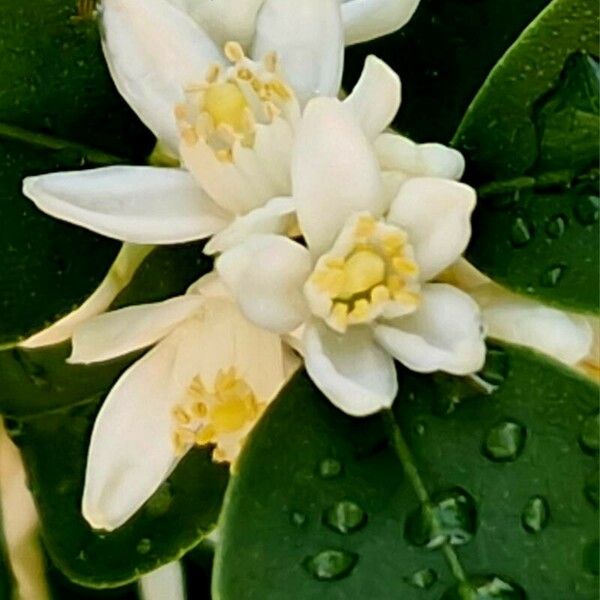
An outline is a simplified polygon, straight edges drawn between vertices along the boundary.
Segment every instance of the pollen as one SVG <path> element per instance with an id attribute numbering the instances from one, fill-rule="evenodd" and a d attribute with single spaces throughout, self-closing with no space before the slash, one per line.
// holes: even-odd
<path id="1" fill-rule="evenodd" d="M 335 331 L 344 332 L 349 326 L 368 323 L 379 317 L 393 318 L 414 311 L 420 302 L 419 269 L 406 233 L 397 227 L 376 219 L 366 213 L 353 216 L 343 229 L 330 252 L 320 258 L 305 287 L 305 292 L 314 313 L 323 318 Z"/>
<path id="2" fill-rule="evenodd" d="M 234 367 L 218 372 L 210 389 L 199 376 L 195 377 L 188 387 L 183 401 L 173 409 L 174 431 L 173 437 L 175 454 L 181 455 L 194 445 L 200 446 L 213 445 L 213 459 L 217 462 L 234 462 L 241 448 L 243 441 L 264 410 L 265 405 L 259 401 L 247 381 L 237 373 Z"/>
<path id="3" fill-rule="evenodd" d="M 215 126 L 222 124 L 230 125 L 235 131 L 241 131 L 243 126 L 244 118 L 244 111 L 248 106 L 247 101 L 237 85 L 229 82 L 212 85 L 206 91 L 204 97 L 204 109 L 211 117 Z"/>

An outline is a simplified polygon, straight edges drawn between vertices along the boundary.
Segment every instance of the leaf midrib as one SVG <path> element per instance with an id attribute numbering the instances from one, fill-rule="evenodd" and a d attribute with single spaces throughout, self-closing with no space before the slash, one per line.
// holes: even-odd
<path id="1" fill-rule="evenodd" d="M 89 146 L 54 136 L 33 131 L 20 127 L 0 122 L 0 139 L 22 142 L 36 147 L 56 151 L 74 151 L 79 153 L 85 159 L 91 163 L 99 165 L 108 165 L 127 164 L 127 160 L 123 158 Z"/>

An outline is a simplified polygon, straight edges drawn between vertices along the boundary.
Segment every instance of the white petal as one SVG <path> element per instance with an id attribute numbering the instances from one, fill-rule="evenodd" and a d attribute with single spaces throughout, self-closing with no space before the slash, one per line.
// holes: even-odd
<path id="1" fill-rule="evenodd" d="M 365 134 L 370 139 L 374 139 L 391 124 L 400 106 L 401 100 L 401 84 L 399 76 L 383 61 L 370 54 L 367 58 L 361 75 L 351 94 L 344 100 L 358 119 Z"/>
<path id="2" fill-rule="evenodd" d="M 187 295 L 156 303 L 137 305 L 102 314 L 85 322 L 75 330 L 72 342 L 72 353 L 68 360 L 72 364 L 85 364 L 104 361 L 144 348 L 163 338 L 178 325 L 199 311 L 205 301 L 199 296 Z"/>
<path id="3" fill-rule="evenodd" d="M 393 202 L 388 217 L 389 221 L 400 226 L 408 232 L 410 242 L 415 252 L 415 257 L 420 269 L 422 280 L 427 281 L 455 262 L 465 250 L 471 235 L 470 217 L 476 203 L 476 192 L 467 185 L 444 179 L 419 177 L 409 179 L 401 186 L 397 196 Z"/>
<path id="4" fill-rule="evenodd" d="M 28 197 L 43 211 L 52 216 L 115 239 L 140 244 L 161 244 L 180 243 L 204 238 L 221 229 L 228 223 L 229 219 L 195 183 L 189 174 L 183 170 L 169 168 L 116 166 L 83 171 L 62 172 L 26 178 L 23 183 L 23 193 Z"/>
<path id="5" fill-rule="evenodd" d="M 512 294 L 492 283 L 478 288 L 473 292 L 474 298 L 481 304 L 484 323 L 490 337 L 530 347 L 547 354 L 568 365 L 574 365 L 587 357 L 593 345 L 593 330 L 586 318 L 546 306 L 538 302 Z"/>
<path id="6" fill-rule="evenodd" d="M 83 516 L 93 527 L 111 531 L 123 524 L 138 510 L 168 476 L 179 460 L 174 451 L 172 410 L 180 402 L 196 371 L 194 348 L 196 328 L 180 327 L 124 373 L 108 395 L 95 422 L 90 443 L 82 503 Z"/>
<path id="7" fill-rule="evenodd" d="M 227 2 L 218 0 L 169 0 L 186 11 L 205 31 L 210 33 L 211 38 L 222 48 L 227 41 L 236 41 L 246 48 L 254 37 L 256 22 L 256 16 L 264 0 L 232 0 Z"/>
<path id="8" fill-rule="evenodd" d="M 345 37 L 346 45 L 367 41 L 393 32 L 404 26 L 410 19 L 418 6 L 419 0 L 346 0 L 342 5 L 342 14 L 345 31 Z"/>
<path id="9" fill-rule="evenodd" d="M 215 155 L 214 151 L 202 138 L 195 143 L 191 145 L 183 140 L 180 146 L 180 153 L 184 164 L 196 180 L 198 185 L 204 190 L 216 204 L 229 213 L 236 214 L 242 214 L 264 203 L 266 199 L 264 195 L 259 195 L 235 163 L 227 161 L 220 161 Z"/>
<path id="10" fill-rule="evenodd" d="M 58 343 L 69 339 L 77 327 L 86 321 L 108 309 L 108 308 L 119 293 L 130 281 L 139 266 L 154 247 L 125 244 L 117 256 L 106 277 L 94 292 L 80 307 L 42 331 L 21 342 L 20 346 L 27 348 L 34 348 Z"/>
<path id="11" fill-rule="evenodd" d="M 444 284 L 425 284 L 422 289 L 422 303 L 414 313 L 393 322 L 379 324 L 375 328 L 375 336 L 378 342 L 399 361 L 414 371 L 427 373 L 439 370 L 458 375 L 464 375 L 478 371 L 483 365 L 486 352 L 479 308 L 472 298 L 454 287 Z"/>
<path id="12" fill-rule="evenodd" d="M 243 243 L 223 253 L 216 261 L 216 268 L 221 277 L 236 299 L 241 310 L 248 319 L 260 326 L 275 332 L 288 332 L 299 326 L 304 320 L 307 314 L 307 306 L 301 289 L 312 269 L 312 262 L 308 251 L 301 245 L 285 237 L 269 234 L 251 236 Z"/>
<path id="13" fill-rule="evenodd" d="M 179 136 L 173 112 L 175 105 L 182 100 L 184 87 L 202 81 L 210 64 L 222 61 L 219 49 L 201 28 L 183 11 L 173 6 L 166 0 L 146 0 L 142 2 L 127 0 L 102 0 L 103 45 L 105 55 L 112 76 L 119 91 L 142 120 L 156 136 L 174 152 L 178 149 Z"/>
<path id="14" fill-rule="evenodd" d="M 283 73 L 303 103 L 316 95 L 337 96 L 340 88 L 343 65 L 344 37 L 339 4 L 339 0 L 303 0 L 299 3 L 288 0 L 266 0 L 258 14 L 256 36 L 251 55 L 256 59 L 261 59 L 267 52 L 276 51 L 280 57 Z"/>
<path id="15" fill-rule="evenodd" d="M 177 561 L 166 564 L 159 568 L 141 577 L 139 581 L 140 594 L 141 600 L 186 600 L 186 595 L 182 567 L 180 562 Z"/>
<path id="16" fill-rule="evenodd" d="M 465 167 L 465 160 L 460 152 L 452 148 L 436 143 L 417 144 L 409 139 L 400 135 L 391 133 L 384 133 L 375 140 L 375 148 L 382 169 L 390 171 L 399 171 L 407 175 L 418 176 L 430 176 L 458 180 L 462 177 Z"/>
<path id="17" fill-rule="evenodd" d="M 27 600 L 49 600 L 50 596 L 46 579 L 47 568 L 45 557 L 45 553 L 42 549 L 39 533 L 39 520 L 34 502 L 28 485 L 26 472 L 21 455 L 0 422 L 0 513 L 4 518 L 0 520 L 3 536 L 3 558 L 8 559 L 14 586 L 12 595 L 8 594 L 8 598 Z"/>
<path id="18" fill-rule="evenodd" d="M 357 211 L 368 211 L 375 216 L 380 216 L 385 208 L 385 198 L 379 168 L 370 144 L 348 106 L 335 99 L 318 98 L 311 101 L 307 106 L 298 133 L 292 163 L 292 178 L 293 194 L 296 201 L 300 227 L 313 254 L 320 255 L 329 249 L 349 216 Z"/>
<path id="19" fill-rule="evenodd" d="M 204 248 L 204 252 L 208 255 L 222 252 L 240 243 L 253 234 L 274 233 L 285 235 L 295 223 L 295 205 L 293 199 L 289 197 L 279 197 L 271 199 L 265 206 L 255 209 L 246 215 L 238 217 L 226 228 L 211 238 Z"/>
<path id="20" fill-rule="evenodd" d="M 306 369 L 317 386 L 337 408 L 353 416 L 365 416 L 392 405 L 398 389 L 395 366 L 391 357 L 373 341 L 370 328 L 356 327 L 350 328 L 346 334 L 340 335 L 321 323 L 314 322 L 307 325 L 303 337 L 303 350 Z"/>

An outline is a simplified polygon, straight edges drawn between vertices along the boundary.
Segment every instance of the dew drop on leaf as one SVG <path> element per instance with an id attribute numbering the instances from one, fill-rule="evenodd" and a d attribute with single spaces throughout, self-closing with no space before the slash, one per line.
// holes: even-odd
<path id="1" fill-rule="evenodd" d="M 404 578 L 404 581 L 414 587 L 420 589 L 428 589 L 434 585 L 438 581 L 438 576 L 436 572 L 432 569 L 422 569 L 417 571 L 416 571 L 411 575 Z"/>
<path id="2" fill-rule="evenodd" d="M 557 286 L 564 275 L 566 269 L 565 265 L 552 265 L 545 270 L 542 275 L 540 279 L 540 284 L 545 287 L 553 287 Z"/>
<path id="3" fill-rule="evenodd" d="M 507 462 L 514 461 L 522 452 L 525 444 L 526 434 L 525 428 L 521 425 L 512 421 L 503 421 L 490 429 L 487 434 L 485 439 L 483 451 L 486 457 L 495 462 Z"/>
<path id="4" fill-rule="evenodd" d="M 579 199 L 575 205 L 574 212 L 576 219 L 584 226 L 595 224 L 599 220 L 600 202 L 600 197 L 596 196 L 587 196 Z"/>
<path id="5" fill-rule="evenodd" d="M 538 533 L 544 529 L 548 523 L 550 512 L 548 502 L 541 496 L 534 496 L 528 500 L 523 510 L 521 517 L 521 522 L 524 529 L 530 533 Z"/>
<path id="6" fill-rule="evenodd" d="M 292 511 L 290 515 L 290 522 L 297 527 L 302 527 L 306 524 L 307 520 L 307 516 L 305 513 L 298 511 Z"/>
<path id="7" fill-rule="evenodd" d="M 558 239 L 562 237 L 566 229 L 567 223 L 567 219 L 564 215 L 558 214 L 549 219 L 546 224 L 546 232 L 548 236 L 553 239 Z"/>
<path id="8" fill-rule="evenodd" d="M 514 247 L 519 248 L 526 246 L 531 240 L 533 236 L 533 229 L 529 223 L 521 217 L 517 217 L 512 224 L 510 234 L 510 239 L 511 243 Z"/>
<path id="9" fill-rule="evenodd" d="M 304 568 L 317 579 L 323 581 L 331 581 L 343 578 L 349 575 L 354 568 L 358 560 L 358 555 L 355 553 L 338 549 L 328 549 L 322 551 L 315 555 L 307 557 L 303 562 Z"/>
<path id="10" fill-rule="evenodd" d="M 431 549 L 436 548 L 447 542 L 453 545 L 461 545 L 467 543 L 475 534 L 477 526 L 477 511 L 475 501 L 469 493 L 459 487 L 435 495 L 430 504 L 422 506 L 409 515 L 405 523 L 404 534 L 408 542 L 416 546 L 425 546 Z"/>
<path id="11" fill-rule="evenodd" d="M 351 533 L 361 528 L 366 524 L 367 518 L 366 512 L 358 505 L 351 501 L 345 500 L 336 503 L 324 511 L 323 522 L 330 528 L 340 533 L 345 534 Z"/>
<path id="12" fill-rule="evenodd" d="M 318 471 L 320 476 L 324 479 L 332 479 L 337 477 L 341 474 L 342 470 L 342 465 L 340 461 L 334 458 L 324 458 L 319 464 Z"/>
<path id="13" fill-rule="evenodd" d="M 142 555 L 146 554 L 150 551 L 152 547 L 152 543 L 150 539 L 146 538 L 142 538 L 139 542 L 136 547 L 137 552 Z"/>
<path id="14" fill-rule="evenodd" d="M 524 591 L 521 587 L 498 576 L 474 577 L 469 582 L 464 582 L 454 586 L 446 591 L 441 598 L 441 600 L 526 600 L 526 595 Z"/>

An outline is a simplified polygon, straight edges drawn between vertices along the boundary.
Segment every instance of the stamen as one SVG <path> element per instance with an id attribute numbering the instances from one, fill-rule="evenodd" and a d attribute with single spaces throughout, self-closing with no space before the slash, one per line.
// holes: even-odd
<path id="1" fill-rule="evenodd" d="M 221 66 L 215 62 L 214 64 L 210 65 L 205 76 L 205 79 L 207 83 L 211 84 L 216 82 L 221 72 Z"/>
<path id="2" fill-rule="evenodd" d="M 344 333 L 348 325 L 367 323 L 382 315 L 406 314 L 414 310 L 420 301 L 418 276 L 419 271 L 405 233 L 395 226 L 376 220 L 370 215 L 359 215 L 351 218 L 340 234 L 331 252 L 320 258 L 305 287 L 305 291 L 310 305 L 315 314 L 325 319 L 333 329 Z"/>
<path id="3" fill-rule="evenodd" d="M 264 66 L 266 70 L 272 73 L 276 72 L 278 65 L 278 57 L 276 52 L 272 51 L 264 55 L 263 62 Z"/>
<path id="4" fill-rule="evenodd" d="M 232 63 L 236 63 L 242 61 L 245 57 L 245 55 L 242 46 L 238 42 L 230 41 L 225 44 L 224 49 L 224 54 Z"/>

